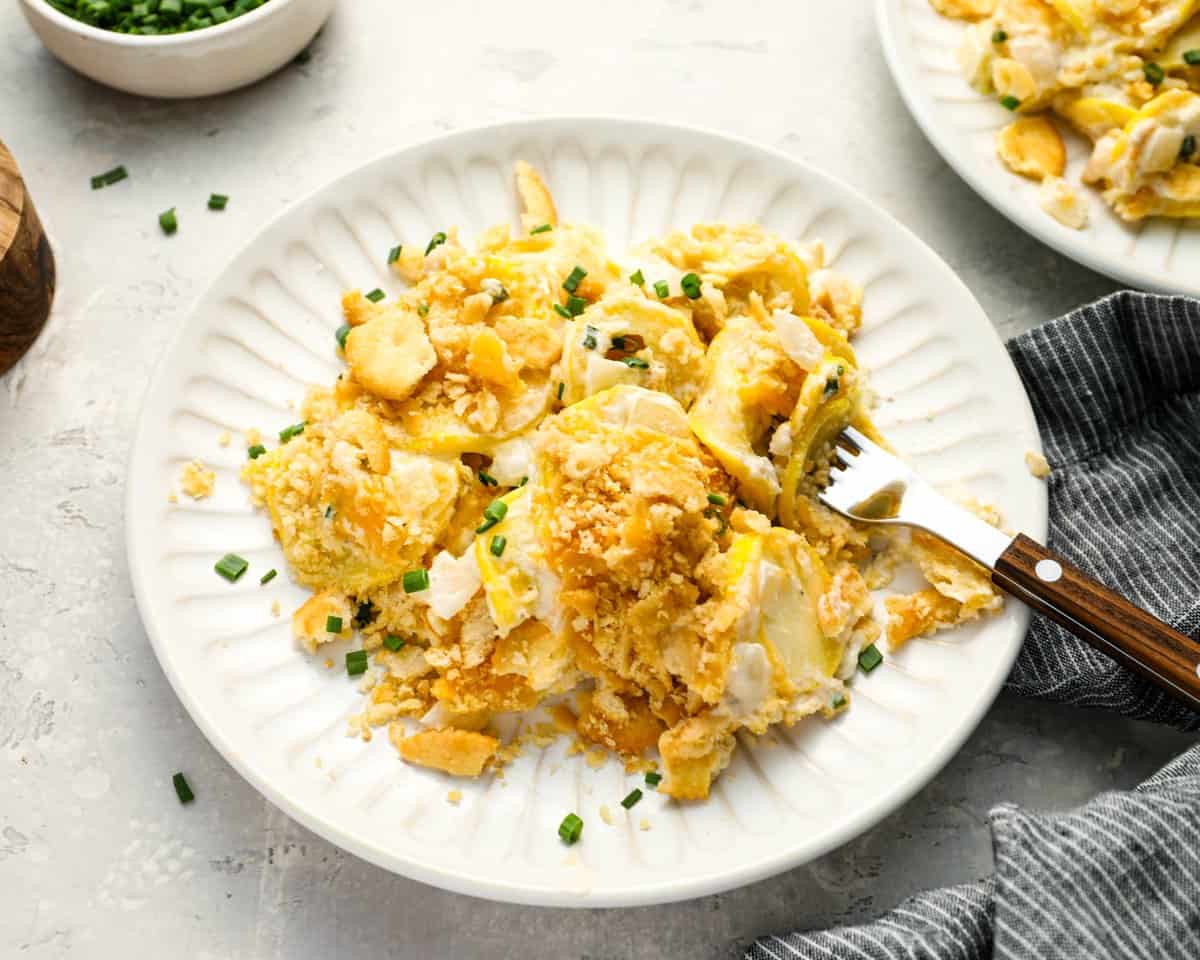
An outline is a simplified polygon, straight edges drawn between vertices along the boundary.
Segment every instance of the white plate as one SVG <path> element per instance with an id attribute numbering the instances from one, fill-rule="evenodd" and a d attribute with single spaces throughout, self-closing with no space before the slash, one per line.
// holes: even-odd
<path id="1" fill-rule="evenodd" d="M 904 228 L 847 187 L 782 155 L 711 133 L 621 120 L 562 120 L 511 124 L 457 134 L 385 156 L 348 174 L 292 207 L 251 241 L 203 296 L 163 362 L 147 395 L 130 468 L 127 508 L 129 559 L 138 602 L 157 655 L 180 698 L 213 744 L 260 791 L 301 823 L 341 846 L 388 869 L 452 890 L 507 901 L 578 907 L 644 904 L 698 896 L 752 881 L 807 861 L 874 825 L 932 777 L 959 747 L 992 701 L 1020 645 L 1028 615 L 1017 603 L 984 624 L 914 644 L 856 683 L 853 706 L 841 720 L 798 725 L 772 745 L 744 743 L 706 804 L 674 805 L 651 793 L 627 816 L 618 802 L 638 782 L 613 761 L 594 771 L 561 740 L 544 751 L 531 748 L 500 781 L 460 782 L 402 763 L 382 732 L 369 744 L 345 736 L 345 718 L 361 701 L 340 663 L 328 670 L 291 642 L 287 615 L 305 596 L 289 579 L 266 517 L 251 510 L 237 475 L 246 450 L 238 431 L 254 424 L 272 432 L 292 421 L 306 383 L 331 381 L 340 367 L 333 347 L 343 287 L 397 289 L 383 262 L 395 241 L 422 243 L 435 231 L 457 223 L 466 233 L 517 216 L 510 165 L 523 157 L 543 171 L 564 217 L 600 225 L 615 250 L 640 237 L 701 220 L 757 220 L 793 240 L 823 239 L 836 266 L 866 285 L 866 320 L 856 347 L 881 397 L 878 423 L 933 481 L 965 483 L 1001 506 L 1008 524 L 1044 537 L 1047 507 L 1043 485 L 1027 473 L 1022 455 L 1038 441 L 1026 396 L 999 340 L 974 298 L 941 260 Z M 217 468 L 217 490 L 210 500 L 167 504 L 182 463 L 196 456 Z M 251 569 L 236 586 L 221 581 L 211 567 L 228 550 L 250 559 Z M 586 820 L 582 842 L 568 850 L 556 837 L 557 823 L 572 809 Z M 272 566 L 282 575 L 264 588 L 257 577 Z M 452 786 L 464 793 L 460 807 L 445 800 Z M 234 430 L 234 444 L 222 449 L 216 437 Z M 600 805 L 614 813 L 615 826 L 601 822 Z M 285 615 L 276 620 L 269 606 L 278 597 Z"/>
<path id="2" fill-rule="evenodd" d="M 1062 225 L 1037 206 L 1038 184 L 1007 171 L 995 153 L 995 134 L 1014 116 L 993 98 L 976 93 L 961 75 L 955 57 L 965 23 L 940 16 L 926 0 L 876 0 L 876 20 L 883 48 L 898 88 L 917 122 L 947 163 L 991 205 L 1020 227 L 1069 258 L 1131 286 L 1161 292 L 1200 295 L 1200 222 L 1154 218 L 1137 225 L 1124 224 L 1093 188 L 1079 186 L 1089 208 L 1089 226 L 1079 232 Z M 1068 163 L 1066 178 L 1077 185 L 1088 154 L 1087 140 L 1067 131 Z"/>

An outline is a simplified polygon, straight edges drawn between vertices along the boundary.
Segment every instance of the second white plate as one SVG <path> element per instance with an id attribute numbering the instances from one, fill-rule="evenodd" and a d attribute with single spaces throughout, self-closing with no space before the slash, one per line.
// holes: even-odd
<path id="1" fill-rule="evenodd" d="M 913 116 L 946 162 L 992 206 L 1023 229 L 1069 258 L 1131 286 L 1152 291 L 1200 295 L 1200 222 L 1154 218 L 1132 226 L 1120 220 L 1093 189 L 1081 186 L 1081 194 L 1089 204 L 1089 226 L 1079 232 L 1062 225 L 1038 207 L 1036 183 L 1008 172 L 995 153 L 995 135 L 1013 116 L 994 99 L 975 92 L 962 77 L 955 58 L 965 24 L 939 15 L 926 0 L 876 0 L 876 17 L 881 43 L 896 83 Z M 1081 138 L 1068 134 L 1068 180 L 1076 184 L 1087 157 L 1087 146 Z"/>
<path id="2" fill-rule="evenodd" d="M 263 588 L 257 575 L 286 565 L 265 516 L 252 510 L 237 475 L 246 455 L 240 432 L 250 425 L 273 431 L 291 422 L 307 383 L 329 383 L 341 367 L 334 349 L 340 292 L 349 287 L 397 289 L 384 258 L 394 242 L 423 243 L 437 230 L 457 224 L 468 237 L 490 223 L 517 221 L 511 164 L 526 158 L 544 173 L 563 217 L 602 227 L 614 251 L 637 239 L 703 220 L 759 221 L 793 241 L 822 239 L 835 266 L 866 286 L 865 321 L 855 345 L 881 400 L 876 422 L 936 484 L 960 483 L 999 505 L 1007 523 L 1041 537 L 1046 525 L 1045 487 L 1026 472 L 1022 455 L 1038 441 L 1028 402 L 1006 352 L 976 301 L 944 263 L 908 231 L 846 186 L 785 156 L 714 134 L 647 123 L 589 118 L 501 125 L 462 133 L 402 150 L 360 167 L 292 207 L 252 239 L 202 298 L 162 363 L 145 400 L 127 483 L 127 543 L 136 598 L 159 660 L 182 701 L 208 738 L 251 783 L 295 819 L 346 849 L 399 873 L 465 893 L 510 901 L 565 906 L 635 905 L 698 896 L 752 881 L 816 857 L 879 821 L 935 775 L 973 729 L 1005 678 L 1024 634 L 1028 614 L 1014 602 L 999 617 L 910 646 L 855 684 L 852 708 L 835 722 L 814 721 L 757 741 L 747 740 L 705 804 L 673 804 L 651 793 L 627 815 L 618 802 L 639 782 L 614 761 L 594 770 L 562 740 L 544 750 L 530 749 L 498 779 L 462 783 L 401 762 L 382 731 L 369 743 L 345 736 L 347 714 L 362 708 L 354 682 L 295 648 L 287 619 L 306 594 L 282 575 Z M 204 501 L 166 502 L 183 462 L 200 456 L 218 472 L 215 495 Z M 228 551 L 250 559 L 251 572 L 232 586 L 213 574 L 213 562 Z M 586 821 L 582 843 L 568 849 L 558 841 L 556 826 L 568 810 Z M 239 440 L 223 448 L 217 438 L 227 430 Z M 460 805 L 446 802 L 451 788 L 462 789 Z"/>

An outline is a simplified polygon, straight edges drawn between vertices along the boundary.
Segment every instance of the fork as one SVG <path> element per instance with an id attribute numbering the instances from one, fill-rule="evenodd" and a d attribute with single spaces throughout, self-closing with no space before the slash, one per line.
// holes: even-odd
<path id="1" fill-rule="evenodd" d="M 838 464 L 831 469 L 829 483 L 817 494 L 821 503 L 853 521 L 915 527 L 934 535 L 989 570 L 994 584 L 1191 706 L 1200 710 L 1200 645 L 1072 566 L 1063 558 L 1020 532 L 1012 538 L 941 495 L 904 463 L 853 427 L 846 427 L 838 437 L 834 451 Z"/>

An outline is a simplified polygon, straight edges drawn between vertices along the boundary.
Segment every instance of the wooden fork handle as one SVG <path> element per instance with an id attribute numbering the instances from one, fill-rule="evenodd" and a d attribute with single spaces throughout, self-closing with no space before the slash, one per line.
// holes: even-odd
<path id="1" fill-rule="evenodd" d="M 992 581 L 1097 649 L 1109 655 L 1194 708 L 1200 710 L 1200 645 L 1078 570 L 1062 558 L 1026 536 L 1018 535 L 995 563 Z"/>

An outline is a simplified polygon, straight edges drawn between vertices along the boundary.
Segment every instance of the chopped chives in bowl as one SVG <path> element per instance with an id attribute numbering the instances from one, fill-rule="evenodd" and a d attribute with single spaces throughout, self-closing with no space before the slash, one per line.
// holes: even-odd
<path id="1" fill-rule="evenodd" d="M 71 18 L 99 29 L 130 35 L 151 36 L 182 33 L 220 25 L 261 7 L 267 0 L 143 0 L 139 2 L 128 0 L 45 0 L 51 7 Z"/>

